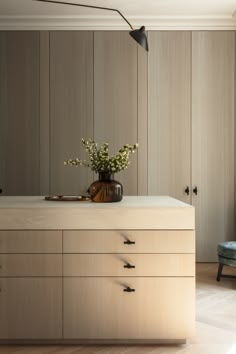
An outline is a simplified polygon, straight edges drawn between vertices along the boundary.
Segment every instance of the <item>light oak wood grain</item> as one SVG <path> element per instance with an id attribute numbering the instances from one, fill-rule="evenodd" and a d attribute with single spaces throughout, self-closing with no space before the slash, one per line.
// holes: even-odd
<path id="1" fill-rule="evenodd" d="M 4 254 L 0 254 L 0 277 L 34 277 L 51 276 L 49 277 L 58 276 L 62 276 L 62 255 L 48 254 L 10 254 L 6 255 Z"/>
<path id="2" fill-rule="evenodd" d="M 192 90 L 192 137 L 193 141 L 192 162 L 192 185 L 198 187 L 198 196 L 193 195 L 193 205 L 196 206 L 197 256 L 197 261 L 217 261 L 216 243 L 234 239 L 234 123 L 235 118 L 234 109 L 234 95 L 235 85 L 234 78 L 235 56 L 235 32 L 221 32 L 196 32 L 192 34 L 193 39 Z"/>
<path id="3" fill-rule="evenodd" d="M 62 338 L 62 278 L 0 278 L 0 338 L 3 339 L 37 339 Z"/>
<path id="4" fill-rule="evenodd" d="M 0 253 L 58 253 L 62 253 L 62 231 L 54 231 L 26 230 L 15 230 L 13 231 L 7 230 L 3 231 L 0 231 Z"/>
<path id="5" fill-rule="evenodd" d="M 8 31 L 10 32 L 0 32 L 0 118 L 0 187 L 5 195 L 38 195 L 40 191 L 40 185 L 39 178 L 40 174 L 39 153 L 39 32 L 35 31 Z"/>
<path id="6" fill-rule="evenodd" d="M 187 31 L 183 32 L 179 31 L 154 31 L 149 33 L 150 52 L 148 56 L 148 195 L 169 195 L 185 202 L 190 202 L 191 198 L 185 194 L 185 187 L 190 186 L 191 178 L 191 33 Z"/>
<path id="7" fill-rule="evenodd" d="M 128 277 L 137 276 L 142 277 L 149 276 L 147 277 L 166 276 L 195 276 L 195 254 L 63 254 L 63 275 L 66 276 L 106 276 L 111 276 L 118 277 L 116 276 Z M 127 264 L 132 266 L 135 268 L 124 268 Z M 0 257 L 0 265 L 1 263 L 1 255 Z"/>
<path id="8" fill-rule="evenodd" d="M 87 190 L 92 181 L 92 175 L 90 170 L 82 167 L 74 168 L 70 166 L 64 166 L 64 160 L 77 157 L 85 159 L 85 152 L 81 144 L 81 137 L 88 138 L 93 136 L 93 33 L 85 31 L 58 31 L 56 32 L 50 32 L 50 127 L 51 131 L 50 138 L 50 193 L 57 195 L 73 195 L 84 194 Z"/>
<path id="9" fill-rule="evenodd" d="M 128 34 L 126 31 L 96 31 L 94 34 L 94 136 L 96 141 L 101 142 L 109 142 L 113 154 L 125 144 L 135 144 L 138 140 L 137 126 L 138 124 L 137 115 L 138 110 L 137 93 L 137 45 Z M 125 195 L 137 195 L 138 190 L 137 171 L 137 155 L 133 155 L 130 167 L 125 171 L 120 173 L 117 179 L 123 184 Z"/>
<path id="10" fill-rule="evenodd" d="M 122 253 L 124 254 L 129 253 L 195 253 L 195 232 L 186 230 L 105 230 L 75 230 L 71 231 L 63 231 L 63 253 Z M 128 240 L 136 243 L 133 244 L 123 244 Z"/>
<path id="11" fill-rule="evenodd" d="M 48 230 L 105 229 L 111 230 L 118 229 L 133 230 L 137 229 L 182 230 L 194 230 L 195 226 L 194 215 L 194 207 L 169 197 L 132 196 L 130 197 L 124 197 L 121 203 L 83 203 L 67 202 L 63 203 L 59 202 L 48 202 L 39 197 L 21 197 L 17 198 L 5 197 L 0 197 L 0 224 L 2 229 L 17 230 L 21 229 L 38 230 Z"/>
<path id="12" fill-rule="evenodd" d="M 64 279 L 64 337 L 67 339 L 80 338 L 93 339 L 122 339 L 153 339 L 157 338 L 162 339 L 183 339 L 194 334 L 194 278 L 189 278 L 76 278 L 68 278 Z M 123 291 L 126 286 L 134 288 L 135 292 L 127 293 Z M 171 301 L 166 301 L 172 293 Z M 93 295 L 96 294 L 96 302 Z"/>
<path id="13" fill-rule="evenodd" d="M 25 341 L 19 345 L 0 345 L 0 354 L 24 354 L 28 352 L 32 354 L 39 354 L 39 352 L 45 354 L 57 353 L 64 354 L 71 354 L 80 353 L 93 354 L 97 351 L 103 354 L 118 354 L 122 353 L 127 354 L 148 354 L 152 353 L 159 354 L 178 354 L 183 353 L 194 354 L 198 353 L 205 354 L 211 353 L 218 354 L 225 354 L 234 348 L 236 339 L 235 305 L 236 297 L 236 282 L 232 279 L 225 279 L 220 283 L 215 281 L 218 264 L 214 263 L 198 263 L 196 267 L 196 334 L 187 340 L 187 343 L 183 346 L 176 344 L 170 344 L 158 345 L 145 342 L 140 345 L 137 339 L 134 344 L 130 339 L 125 344 L 113 341 L 105 341 L 106 345 L 102 345 L 104 341 L 99 341 L 99 345 L 91 344 L 86 345 L 84 341 L 66 340 L 67 345 L 63 345 L 62 341 L 57 344 L 51 341 L 43 341 L 46 345 L 32 345 L 32 342 L 28 341 L 26 346 Z M 227 272 L 235 275 L 235 268 L 228 267 Z"/>

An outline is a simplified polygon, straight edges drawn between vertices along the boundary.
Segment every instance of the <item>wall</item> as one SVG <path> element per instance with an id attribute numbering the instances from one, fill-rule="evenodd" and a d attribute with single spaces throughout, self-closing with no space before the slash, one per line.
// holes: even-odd
<path id="1" fill-rule="evenodd" d="M 99 142 L 109 141 L 113 153 L 125 143 L 139 143 L 138 153 L 132 157 L 131 167 L 116 176 L 123 184 L 125 195 L 170 195 L 196 206 L 196 212 L 200 244 L 197 244 L 200 260 L 216 260 L 216 243 L 234 238 L 234 187 L 235 71 L 235 31 L 152 31 L 148 33 L 150 50 L 148 54 L 132 40 L 127 31 L 78 31 L 6 32 L 2 31 L 0 36 L 0 187 L 6 195 L 84 194 L 95 176 L 87 169 L 64 166 L 63 161 L 70 157 L 85 157 L 80 141 L 82 137 L 92 137 Z M 198 195 L 192 192 L 197 185 Z"/>

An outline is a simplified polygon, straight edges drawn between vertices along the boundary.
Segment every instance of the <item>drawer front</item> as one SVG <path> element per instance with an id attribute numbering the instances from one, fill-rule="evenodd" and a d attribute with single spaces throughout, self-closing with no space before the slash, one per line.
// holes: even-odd
<path id="1" fill-rule="evenodd" d="M 62 278 L 53 278 L 0 278 L 0 339 L 50 339 L 62 339 Z"/>
<path id="2" fill-rule="evenodd" d="M 192 254 L 91 254 L 65 254 L 63 257 L 63 276 L 120 276 L 124 277 L 137 276 L 195 276 L 195 256 Z"/>
<path id="3" fill-rule="evenodd" d="M 0 231 L 0 253 L 62 253 L 62 231 L 31 231 L 16 230 L 12 231 Z"/>
<path id="4" fill-rule="evenodd" d="M 112 278 L 83 278 L 64 278 L 64 303 L 63 307 L 64 313 L 64 339 L 71 339 L 184 339 L 194 335 L 194 328 L 195 316 L 194 312 L 195 304 L 194 298 L 195 294 L 194 286 L 195 282 L 193 277 L 185 278 Z M 134 292 L 127 292 L 123 291 L 129 287 L 135 290 Z"/>
<path id="5" fill-rule="evenodd" d="M 85 231 L 80 230 L 76 231 L 63 231 L 63 252 L 66 253 L 195 253 L 195 232 L 186 230 L 133 230 L 113 230 L 95 230 Z"/>
<path id="6" fill-rule="evenodd" d="M 62 276 L 62 255 L 50 254 L 10 254 L 6 255 L 0 254 L 0 277 L 6 277 L 11 276 L 15 277 L 40 276 Z"/>

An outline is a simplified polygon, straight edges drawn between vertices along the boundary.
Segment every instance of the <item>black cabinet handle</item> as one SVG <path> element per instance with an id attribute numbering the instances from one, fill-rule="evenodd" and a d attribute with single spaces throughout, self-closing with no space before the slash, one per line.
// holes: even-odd
<path id="1" fill-rule="evenodd" d="M 128 240 L 124 241 L 124 244 L 129 244 L 127 245 L 135 244 L 135 242 L 133 241 Z"/>
<path id="2" fill-rule="evenodd" d="M 0 195 L 3 191 L 0 187 Z"/>
<path id="3" fill-rule="evenodd" d="M 190 194 L 190 190 L 188 185 L 185 189 L 185 192 L 188 196 Z"/>
<path id="4" fill-rule="evenodd" d="M 135 289 L 133 289 L 129 287 L 126 288 L 122 290 L 125 292 L 135 292 Z"/>
<path id="5" fill-rule="evenodd" d="M 129 268 L 127 269 L 135 268 L 135 266 L 128 263 L 124 265 L 124 268 Z"/>
<path id="6" fill-rule="evenodd" d="M 198 193 L 198 189 L 196 185 L 193 189 L 193 192 L 196 196 Z"/>

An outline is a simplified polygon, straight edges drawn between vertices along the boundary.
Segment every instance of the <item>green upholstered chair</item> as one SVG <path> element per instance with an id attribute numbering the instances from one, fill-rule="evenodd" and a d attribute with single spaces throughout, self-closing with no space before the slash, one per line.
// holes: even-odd
<path id="1" fill-rule="evenodd" d="M 223 268 L 225 265 L 230 266 L 236 267 L 236 241 L 231 241 L 227 242 L 219 243 L 217 247 L 218 256 L 219 264 L 216 280 L 219 281 L 221 277 L 234 278 L 236 278 L 236 276 L 232 275 L 230 275 L 222 274 Z"/>

